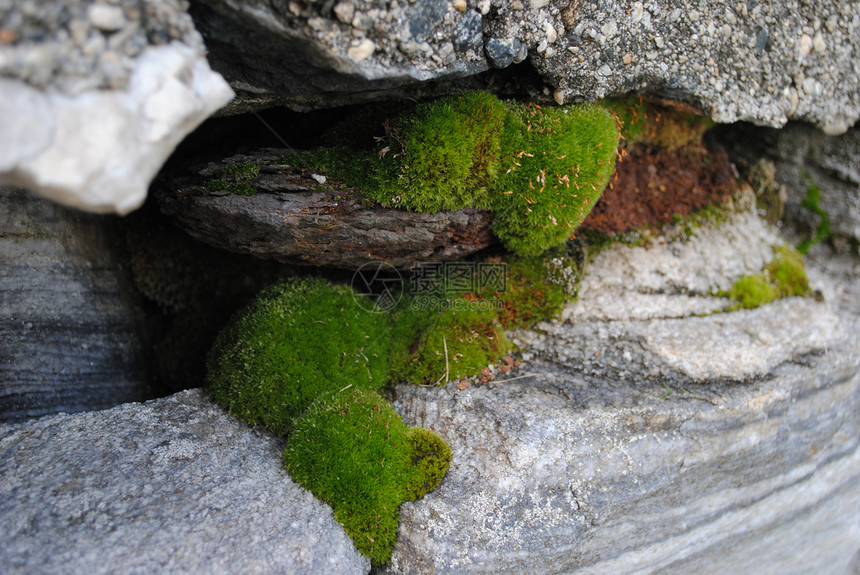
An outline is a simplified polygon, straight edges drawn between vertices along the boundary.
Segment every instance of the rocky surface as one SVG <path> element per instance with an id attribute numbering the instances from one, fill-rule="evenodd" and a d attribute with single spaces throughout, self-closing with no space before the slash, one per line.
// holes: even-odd
<path id="1" fill-rule="evenodd" d="M 143 308 L 132 289 L 117 246 L 122 243 L 115 221 L 76 212 L 35 196 L 26 191 L 0 187 L 0 421 L 14 421 L 55 412 L 99 409 L 151 397 L 150 380 L 141 328 Z"/>
<path id="2" fill-rule="evenodd" d="M 747 213 L 723 228 L 727 241 L 714 243 L 710 231 L 684 245 L 653 245 L 649 249 L 618 246 L 599 255 L 583 283 L 580 300 L 567 310 L 566 319 L 539 325 L 535 332 L 515 334 L 521 342 L 529 342 L 525 369 L 531 377 L 458 389 L 453 383 L 442 389 L 398 386 L 397 406 L 408 423 L 432 428 L 449 442 L 454 454 L 451 470 L 441 486 L 420 503 L 403 505 L 399 545 L 387 573 L 604 573 L 756 571 L 762 573 L 849 573 L 856 569 L 860 545 L 860 342 L 857 311 L 859 262 L 855 256 L 828 256 L 812 262 L 813 284 L 825 293 L 825 303 L 792 298 L 754 310 L 696 317 L 721 304 L 705 296 L 694 306 L 689 295 L 757 269 L 775 236 Z M 685 253 L 697 249 L 704 261 L 701 267 Z"/>
<path id="3" fill-rule="evenodd" d="M 737 212 L 721 225 L 654 237 L 644 246 L 615 245 L 596 255 L 578 298 L 560 319 L 510 334 L 523 346 L 523 364 L 508 379 L 464 388 L 397 386 L 396 406 L 408 423 L 434 429 L 453 447 L 452 467 L 440 487 L 420 502 L 403 504 L 399 541 L 387 573 L 602 573 L 757 571 L 763 573 L 855 573 L 860 560 L 860 258 L 849 252 L 836 255 L 817 245 L 809 262 L 810 279 L 824 300 L 793 298 L 748 311 L 725 312 L 728 301 L 707 294 L 763 267 L 782 238 L 740 200 Z M 0 559 L 13 572 L 235 572 L 368 572 L 369 564 L 357 554 L 327 508 L 291 482 L 281 466 L 279 441 L 230 419 L 201 391 L 188 391 L 160 400 L 88 413 L 52 416 L 15 425 L 0 425 Z"/>
<path id="4" fill-rule="evenodd" d="M 109 3 L 83 1 L 15 2 L 0 2 L 0 88 L 4 96 L 0 102 L 0 130 L 11 144 L 0 148 L 0 183 L 26 187 L 63 204 L 98 212 L 125 213 L 138 207 L 146 197 L 148 185 L 182 138 L 233 97 L 233 92 L 219 75 L 211 71 L 205 58 L 202 43 L 181 3 L 175 0 L 132 1 Z"/>
<path id="5" fill-rule="evenodd" d="M 52 416 L 17 425 L 0 425 L 0 542 L 0 559 L 5 573 L 287 573 L 368 573 L 370 563 L 358 553 L 328 508 L 290 480 L 280 460 L 282 443 L 231 418 L 198 389 L 142 404 L 130 404 L 99 412 Z"/>
<path id="6" fill-rule="evenodd" d="M 767 129 L 741 125 L 726 131 L 725 142 L 740 161 L 751 167 L 763 159 L 773 163 L 773 176 L 775 183 L 786 188 L 785 216 L 801 233 L 809 235 L 821 219 L 802 205 L 808 189 L 812 183 L 820 190 L 819 207 L 827 213 L 831 233 L 838 237 L 860 240 L 860 160 L 860 127 L 853 127 L 843 135 L 829 136 L 807 125 L 793 123 L 781 130 Z"/>
<path id="7" fill-rule="evenodd" d="M 250 161 L 263 165 L 252 186 L 258 191 L 252 195 L 241 195 L 194 186 L 178 189 L 166 188 L 157 195 L 163 213 L 175 217 L 180 226 L 193 237 L 216 247 L 261 258 L 308 265 L 358 269 L 364 264 L 381 261 L 396 267 L 405 268 L 421 260 L 446 261 L 466 256 L 497 242 L 489 227 L 489 212 L 473 209 L 425 213 L 381 208 L 357 191 L 327 180 L 324 176 L 283 164 L 285 150 L 266 149 L 251 155 L 238 155 L 227 159 L 232 163 Z M 212 166 L 202 173 L 211 174 Z"/>
<path id="8" fill-rule="evenodd" d="M 667 3 L 563 0 L 430 0 L 419 2 L 368 0 L 340 0 L 327 3 L 207 0 L 195 4 L 192 14 L 209 47 L 213 66 L 227 77 L 233 87 L 256 98 L 271 98 L 296 108 L 324 107 L 381 94 L 400 94 L 412 85 L 414 96 L 433 87 L 416 88 L 415 83 L 469 76 L 494 68 L 504 68 L 528 60 L 543 79 L 548 93 L 558 101 L 591 100 L 634 92 L 656 95 L 693 104 L 719 122 L 747 120 L 779 127 L 789 119 L 806 120 L 831 133 L 843 132 L 860 117 L 856 52 L 860 38 L 860 19 L 850 2 L 728 2 L 721 0 L 693 3 L 676 0 Z M 246 41 L 251 34 L 260 42 Z"/>

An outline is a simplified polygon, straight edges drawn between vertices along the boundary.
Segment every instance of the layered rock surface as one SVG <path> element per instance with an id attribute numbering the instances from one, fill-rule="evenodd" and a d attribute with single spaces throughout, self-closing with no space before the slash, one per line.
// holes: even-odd
<path id="1" fill-rule="evenodd" d="M 142 308 L 130 286 L 130 280 L 117 247 L 121 237 L 114 221 L 70 210 L 21 190 L 0 187 L 0 422 L 16 421 L 60 411 L 76 411 L 107 408 L 125 402 L 142 400 L 151 396 L 150 380 L 141 328 Z"/>
<path id="2" fill-rule="evenodd" d="M 558 320 L 512 334 L 524 347 L 524 362 L 514 379 L 463 388 L 398 386 L 396 406 L 410 424 L 429 427 L 444 437 L 454 451 L 451 469 L 440 487 L 420 502 L 403 504 L 399 541 L 387 573 L 603 573 L 756 571 L 762 573 L 850 573 L 860 565 L 860 286 L 860 260 L 848 253 L 837 256 L 817 247 L 809 264 L 810 278 L 824 300 L 792 298 L 749 311 L 724 312 L 727 301 L 706 294 L 762 267 L 782 239 L 750 211 L 742 211 L 718 228 L 702 228 L 692 236 L 656 236 L 648 247 L 613 246 L 597 255 L 582 286 L 580 299 Z M 281 467 L 279 442 L 229 418 L 201 391 L 188 391 L 154 402 L 0 427 L 0 520 L 3 563 L 16 572 L 51 572 L 250 571 L 367 573 L 369 566 L 354 550 L 326 507 L 293 484 Z"/>
<path id="3" fill-rule="evenodd" d="M 484 210 L 468 209 L 430 213 L 381 208 L 358 191 L 327 181 L 324 176 L 284 164 L 286 150 L 266 149 L 250 155 L 237 155 L 230 158 L 232 162 L 252 161 L 263 166 L 253 185 L 260 191 L 251 195 L 234 194 L 227 191 L 212 191 L 203 186 L 190 186 L 179 189 L 165 188 L 156 195 L 163 213 L 175 217 L 180 226 L 196 239 L 216 247 L 261 258 L 308 265 L 358 269 L 363 265 L 382 262 L 402 269 L 422 260 L 447 261 L 463 257 L 499 242 L 490 230 L 490 213 Z"/>
<path id="4" fill-rule="evenodd" d="M 858 263 L 855 257 L 823 259 L 813 265 L 812 274 L 827 303 L 793 298 L 754 310 L 698 316 L 721 307 L 721 301 L 693 294 L 759 269 L 773 235 L 748 213 L 722 229 L 722 242 L 710 230 L 682 245 L 653 245 L 651 249 L 617 246 L 599 255 L 583 285 L 580 300 L 567 310 L 566 318 L 516 335 L 534 357 L 524 368 L 531 377 L 461 389 L 399 386 L 397 406 L 408 422 L 433 429 L 450 443 L 454 456 L 446 481 L 419 504 L 404 504 L 399 542 L 389 573 L 614 573 L 671 572 L 848 573 L 856 569 L 860 536 L 860 333 L 857 328 Z"/>
<path id="5" fill-rule="evenodd" d="M 0 557 L 5 573 L 307 573 L 367 573 L 370 562 L 358 553 L 328 508 L 290 480 L 280 460 L 281 442 L 231 418 L 201 391 L 193 390 L 143 404 L 130 404 L 99 412 L 52 416 L 19 425 L 0 425 L 0 518 Z"/>

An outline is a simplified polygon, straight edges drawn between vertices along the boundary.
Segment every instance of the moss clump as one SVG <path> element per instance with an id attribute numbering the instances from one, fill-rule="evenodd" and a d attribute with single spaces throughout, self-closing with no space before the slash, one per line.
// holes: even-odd
<path id="1" fill-rule="evenodd" d="M 738 302 L 730 309 L 753 309 L 782 298 L 797 296 L 804 297 L 810 294 L 809 285 L 802 256 L 799 252 L 787 246 L 779 246 L 774 249 L 775 254 L 773 260 L 765 266 L 761 273 L 743 277 L 737 281 L 729 291 L 721 294 Z"/>
<path id="2" fill-rule="evenodd" d="M 316 397 L 349 384 L 358 389 L 373 390 L 381 388 L 389 380 L 387 357 L 389 327 L 384 317 L 362 311 L 353 300 L 354 294 L 346 287 L 332 285 L 323 279 L 307 278 L 289 280 L 264 291 L 220 333 L 208 360 L 208 375 L 213 396 L 235 416 L 251 424 L 261 425 L 278 434 L 288 433 L 294 418 L 302 413 Z"/>
<path id="3" fill-rule="evenodd" d="M 502 128 L 507 112 L 505 106 L 495 97 L 483 92 L 471 92 L 456 98 L 447 98 L 418 107 L 412 113 L 386 125 L 388 151 L 380 156 L 379 161 L 390 163 L 396 176 L 395 180 L 382 181 L 368 189 L 370 196 L 384 204 L 416 211 L 432 211 L 456 209 L 481 203 L 486 191 L 495 179 L 501 147 Z"/>
<path id="4" fill-rule="evenodd" d="M 429 431 L 406 426 L 391 406 L 375 393 L 350 390 L 325 396 L 314 403 L 298 421 L 283 453 L 284 463 L 291 476 L 320 499 L 331 504 L 335 517 L 343 526 L 361 552 L 368 556 L 374 566 L 389 562 L 396 540 L 400 502 L 418 499 L 437 486 L 446 473 L 452 452 L 441 438 Z"/>
<path id="5" fill-rule="evenodd" d="M 405 355 L 405 362 L 393 370 L 407 381 L 422 384 L 435 384 L 478 374 L 483 368 L 499 359 L 513 348 L 506 336 L 495 311 L 473 300 L 458 298 L 447 300 L 450 309 L 435 311 L 410 311 L 411 318 L 402 319 L 422 327 L 417 333 L 417 337 L 408 347 L 409 353 Z"/>
<path id="6" fill-rule="evenodd" d="M 628 97 L 609 100 L 603 103 L 615 116 L 619 124 L 623 140 L 632 145 L 640 144 L 674 150 L 693 144 L 700 143 L 705 132 L 716 124 L 708 117 L 660 105 L 637 98 Z"/>
<path id="7" fill-rule="evenodd" d="M 578 106 L 542 109 L 532 105 L 510 104 L 511 113 L 506 123 L 504 137 L 506 151 L 491 202 L 493 213 L 493 230 L 507 248 L 521 255 L 533 256 L 562 243 L 571 235 L 596 203 L 613 172 L 618 139 L 617 125 L 611 114 L 599 106 Z"/>
<path id="8" fill-rule="evenodd" d="M 730 298 L 735 300 L 738 303 L 731 309 L 753 309 L 774 301 L 776 298 L 774 290 L 765 273 L 761 273 L 743 277 L 735 282 L 727 294 Z"/>
<path id="9" fill-rule="evenodd" d="M 774 288 L 776 297 L 781 298 L 797 296 L 804 297 L 811 293 L 802 255 L 799 251 L 784 245 L 775 248 L 775 257 L 764 269 L 770 281 Z"/>
<path id="10" fill-rule="evenodd" d="M 250 183 L 259 175 L 259 166 L 249 162 L 241 162 L 239 163 L 228 164 L 219 168 L 218 172 L 220 177 L 211 179 L 205 182 L 205 186 L 212 191 L 225 191 L 235 195 L 251 196 L 256 195 L 257 191 Z"/>
<path id="11" fill-rule="evenodd" d="M 360 297 L 347 287 L 333 285 L 319 278 L 288 279 L 264 291 L 219 334 L 208 360 L 208 376 L 214 398 L 236 417 L 279 434 L 291 433 L 282 459 L 293 478 L 332 506 L 336 518 L 342 523 L 359 550 L 369 556 L 375 566 L 389 561 L 396 539 L 400 502 L 418 499 L 439 484 L 447 470 L 451 453 L 444 441 L 431 432 L 406 426 L 392 407 L 375 392 L 390 381 L 389 362 L 392 328 L 387 316 L 365 312 L 353 298 Z M 426 323 L 416 321 L 410 329 L 421 329 Z"/>
<path id="12" fill-rule="evenodd" d="M 590 211 L 613 171 L 619 136 L 615 119 L 604 107 L 585 105 L 550 108 L 500 101 L 487 93 L 475 92 L 420 105 L 397 119 L 385 121 L 385 134 L 376 150 L 322 149 L 302 155 L 303 162 L 357 187 L 383 205 L 419 211 L 476 207 L 493 211 L 493 228 L 506 247 L 520 254 L 534 255 L 563 242 Z"/>

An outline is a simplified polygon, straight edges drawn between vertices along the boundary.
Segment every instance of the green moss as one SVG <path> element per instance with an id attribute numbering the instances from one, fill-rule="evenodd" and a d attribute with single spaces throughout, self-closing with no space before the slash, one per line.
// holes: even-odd
<path id="1" fill-rule="evenodd" d="M 259 166 L 250 162 L 239 162 L 224 166 L 221 170 L 222 174 L 232 176 L 237 179 L 246 180 L 251 180 L 258 176 L 259 172 Z"/>
<path id="2" fill-rule="evenodd" d="M 806 254 L 811 247 L 832 235 L 830 230 L 828 213 L 819 206 L 821 192 L 819 187 L 814 182 L 809 174 L 801 170 L 801 176 L 807 181 L 808 185 L 806 195 L 800 205 L 820 218 L 819 223 L 811 237 L 801 242 L 796 249 L 802 254 Z"/>
<path id="3" fill-rule="evenodd" d="M 507 248 L 521 255 L 533 256 L 562 243 L 571 235 L 596 203 L 613 172 L 618 139 L 617 125 L 611 114 L 599 106 L 576 106 L 540 109 L 535 106 L 508 104 L 511 111 L 504 132 L 505 152 L 491 202 L 493 214 L 493 230 Z"/>
<path id="4" fill-rule="evenodd" d="M 481 92 L 471 92 L 458 97 L 449 97 L 418 106 L 399 117 L 384 121 L 384 136 L 378 137 L 379 147 L 375 150 L 354 149 L 340 146 L 320 149 L 303 154 L 300 159 L 306 164 L 343 180 L 349 185 L 361 188 L 366 194 L 383 205 L 415 211 L 452 210 L 478 204 L 495 177 L 500 149 L 501 128 L 506 114 L 505 106 L 492 95 Z"/>
<path id="5" fill-rule="evenodd" d="M 637 98 L 628 97 L 608 100 L 602 104 L 615 115 L 620 127 L 622 138 L 629 145 L 644 144 L 674 150 L 691 144 L 700 143 L 705 132 L 716 124 L 708 117 L 663 106 Z"/>
<path id="6" fill-rule="evenodd" d="M 605 101 L 601 104 L 615 117 L 619 127 L 620 135 L 623 140 L 630 141 L 635 141 L 645 129 L 648 116 L 648 104 L 642 98 L 636 97 L 627 97 L 625 98 L 617 98 Z"/>
<path id="7" fill-rule="evenodd" d="M 401 375 L 404 380 L 421 384 L 436 384 L 477 374 L 487 365 L 494 363 L 513 348 L 506 336 L 495 311 L 474 300 L 459 298 L 448 298 L 449 309 L 434 311 L 409 311 L 404 314 L 406 323 L 422 327 L 412 332 L 418 339 L 398 341 L 400 346 L 407 347 L 408 354 L 401 354 L 401 364 L 392 370 Z"/>
<path id="8" fill-rule="evenodd" d="M 314 399 L 324 393 L 349 385 L 360 389 L 375 390 L 386 384 L 389 378 L 386 354 L 389 346 L 389 327 L 385 317 L 364 312 L 355 304 L 353 292 L 345 287 L 332 285 L 323 279 L 307 278 L 286 281 L 265 291 L 243 311 L 219 335 L 208 360 L 208 376 L 214 398 L 237 417 L 251 424 L 261 425 L 278 434 L 284 434 L 290 430 L 294 418 L 302 413 Z"/>
<path id="9" fill-rule="evenodd" d="M 231 182 L 221 179 L 211 179 L 206 182 L 205 185 L 210 191 L 224 191 L 234 195 L 249 196 L 257 195 L 257 190 L 249 184 L 244 182 Z"/>
<path id="10" fill-rule="evenodd" d="M 285 466 L 294 480 L 331 505 L 335 516 L 352 538 L 357 548 L 369 557 L 374 567 L 389 562 L 396 541 L 400 505 L 403 501 L 416 500 L 437 486 L 446 473 L 451 456 L 450 450 L 441 438 L 429 431 L 406 426 L 391 406 L 375 393 L 351 390 L 330 394 L 316 401 L 298 421 L 283 453 Z"/>
<path id="11" fill-rule="evenodd" d="M 515 256 L 507 259 L 507 279 L 505 292 L 497 292 L 493 297 L 504 300 L 504 309 L 499 312 L 500 320 L 505 329 L 528 328 L 537 323 L 557 316 L 565 306 L 573 300 L 577 294 L 581 277 L 581 270 L 573 258 L 566 254 L 564 249 L 554 249 L 544 256 L 532 257 Z"/>
<path id="12" fill-rule="evenodd" d="M 803 260 L 799 252 L 788 246 L 774 247 L 774 259 L 766 265 L 761 273 L 743 277 L 735 283 L 729 291 L 719 294 L 733 299 L 737 302 L 731 309 L 753 309 L 782 298 L 797 296 L 802 297 L 809 295 L 810 290 Z"/>
<path id="13" fill-rule="evenodd" d="M 753 309 L 774 301 L 776 298 L 774 290 L 767 277 L 764 273 L 760 273 L 744 277 L 735 282 L 727 294 L 729 297 L 737 302 L 733 309 Z"/>
<path id="14" fill-rule="evenodd" d="M 259 166 L 249 162 L 241 162 L 221 166 L 218 170 L 219 177 L 211 179 L 205 182 L 205 186 L 212 191 L 224 191 L 236 195 L 251 196 L 256 195 L 257 191 L 249 182 L 253 181 L 259 174 Z"/>
<path id="15" fill-rule="evenodd" d="M 537 106 L 500 101 L 489 93 L 475 92 L 420 105 L 399 118 L 385 121 L 385 136 L 380 137 L 377 150 L 350 149 L 346 147 L 324 148 L 303 154 L 298 161 L 358 188 L 383 205 L 417 211 L 453 210 L 471 206 L 493 211 L 493 229 L 508 249 L 524 255 L 536 255 L 567 238 L 590 211 L 612 174 L 619 135 L 615 118 L 602 106 L 580 105 L 543 109 Z"/>
<path id="16" fill-rule="evenodd" d="M 781 298 L 799 296 L 804 297 L 811 293 L 802 255 L 799 251 L 784 245 L 775 248 L 775 257 L 764 269 L 770 282 L 774 288 L 776 297 Z"/>
<path id="17" fill-rule="evenodd" d="M 458 97 L 442 99 L 416 108 L 415 112 L 389 124 L 387 142 L 388 152 L 379 159 L 396 165 L 397 177 L 394 181 L 383 181 L 369 191 L 374 198 L 384 204 L 416 211 L 432 211 L 458 209 L 478 204 L 495 178 L 501 146 L 502 127 L 507 113 L 503 104 L 489 93 L 473 92 Z"/>

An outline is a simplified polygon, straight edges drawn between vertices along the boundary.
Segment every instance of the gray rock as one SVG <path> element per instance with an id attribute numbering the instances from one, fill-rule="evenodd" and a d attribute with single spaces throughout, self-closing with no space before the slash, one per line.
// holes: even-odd
<path id="1" fill-rule="evenodd" d="M 348 50 L 363 37 L 323 4 L 227 0 L 203 0 L 191 13 L 207 40 L 213 66 L 227 77 L 234 88 L 252 95 L 271 94 L 295 109 L 326 107 L 368 98 L 403 94 L 402 87 L 429 80 L 444 80 L 477 74 L 493 67 L 504 68 L 530 54 L 531 62 L 557 100 L 576 101 L 639 93 L 692 103 L 719 122 L 746 120 L 779 127 L 791 119 L 808 121 L 831 133 L 842 133 L 860 117 L 859 81 L 855 55 L 860 46 L 860 21 L 850 3 L 832 0 L 810 4 L 801 0 L 738 3 L 716 0 L 698 3 L 694 9 L 679 0 L 660 5 L 645 2 L 542 0 L 534 3 L 517 0 L 482 1 L 463 14 L 444 1 L 391 3 L 380 0 L 353 2 L 355 15 L 373 14 L 374 27 L 365 33 L 375 44 L 373 55 L 357 63 L 349 59 Z M 441 57 L 450 42 L 460 50 L 456 59 Z M 476 38 L 480 26 L 484 48 L 463 38 Z M 265 41 L 248 43 L 249 33 Z M 324 29 L 311 24 L 329 20 Z M 476 31 L 464 37 L 464 28 Z"/>
<path id="2" fill-rule="evenodd" d="M 44 414 L 108 408 L 122 403 L 151 397 L 144 345 L 141 339 L 142 307 L 129 288 L 130 281 L 118 250 L 121 239 L 115 222 L 69 210 L 21 190 L 0 188 L 0 359 L 0 421 L 15 421 Z"/>
<path id="3" fill-rule="evenodd" d="M 519 41 L 515 39 L 509 40 L 501 40 L 494 38 L 486 42 L 485 50 L 493 66 L 497 68 L 505 68 L 512 64 L 522 47 Z"/>
<path id="4" fill-rule="evenodd" d="M 480 49 L 482 41 L 482 20 L 480 14 L 474 11 L 468 11 L 458 19 L 455 29 L 454 47 L 461 52 L 472 50 Z"/>
<path id="5" fill-rule="evenodd" d="M 233 93 L 221 77 L 211 71 L 204 57 L 202 42 L 178 0 L 128 1 L 114 5 L 90 2 L 22 2 L 0 6 L 0 28 L 14 40 L 0 42 L 0 131 L 14 137 L 14 144 L 0 147 L 0 183 L 25 187 L 61 203 L 91 211 L 126 213 L 144 201 L 149 183 L 183 137 L 232 98 Z"/>
<path id="6" fill-rule="evenodd" d="M 415 10 L 411 12 L 408 22 L 408 28 L 412 41 L 421 42 L 427 41 L 440 26 L 448 8 L 449 0 L 427 0 L 418 3 Z"/>
<path id="7" fill-rule="evenodd" d="M 826 303 L 793 298 L 754 310 L 697 317 L 698 310 L 670 300 L 686 301 L 695 275 L 680 266 L 667 266 L 664 294 L 649 292 L 656 279 L 629 272 L 634 261 L 645 270 L 672 255 L 681 263 L 686 246 L 654 244 L 650 249 L 618 246 L 600 254 L 583 283 L 580 300 L 567 311 L 565 320 L 539 325 L 536 332 L 513 334 L 527 345 L 518 379 L 473 386 L 466 389 L 398 386 L 396 405 L 408 423 L 433 429 L 448 441 L 454 454 L 450 471 L 440 487 L 420 502 L 403 505 L 399 544 L 387 573 L 718 573 L 753 570 L 758 573 L 850 573 L 860 546 L 860 365 L 860 259 L 849 254 L 823 257 L 809 264 L 814 285 L 825 293 Z M 741 241 L 712 245 L 709 232 L 691 241 L 707 263 L 721 250 L 726 261 L 738 257 L 747 246 Z M 722 229 L 727 236 L 741 237 L 761 234 L 749 214 L 742 214 Z M 642 309 L 632 297 L 628 316 L 600 292 L 619 293 L 619 285 L 649 301 Z M 726 276 L 758 266 L 753 257 Z"/>
<path id="8" fill-rule="evenodd" d="M 811 181 L 820 189 L 820 207 L 828 214 L 830 229 L 835 235 L 860 240 L 860 127 L 855 126 L 841 136 L 829 136 L 809 126 L 801 124 L 792 124 L 780 130 L 742 126 L 728 131 L 724 138 L 736 155 L 751 166 L 760 158 L 765 158 L 775 163 L 775 180 L 786 187 L 788 194 L 784 216 L 800 234 L 808 236 L 821 219 L 801 205 Z"/>
<path id="9" fill-rule="evenodd" d="M 162 212 L 175 217 L 181 228 L 200 241 L 230 251 L 288 263 L 356 269 L 366 264 L 383 262 L 404 270 L 419 261 L 448 261 L 464 257 L 498 242 L 490 229 L 490 212 L 470 208 L 430 213 L 380 207 L 355 190 L 344 189 L 342 185 L 329 182 L 322 176 L 284 164 L 285 149 L 263 149 L 248 155 L 238 155 L 225 159 L 231 163 L 249 161 L 260 167 L 260 173 L 251 181 L 258 193 L 249 196 L 209 190 L 200 186 L 189 186 L 179 189 L 167 185 L 157 195 Z M 212 164 L 200 173 L 208 175 L 217 170 L 217 164 Z"/>
<path id="10" fill-rule="evenodd" d="M 7 574 L 48 573 L 368 573 L 369 561 L 358 553 L 328 507 L 291 481 L 280 460 L 281 442 L 231 418 L 199 389 L 143 404 L 129 404 L 100 412 L 52 416 L 20 425 L 0 425 L 0 478 L 0 559 Z"/>

